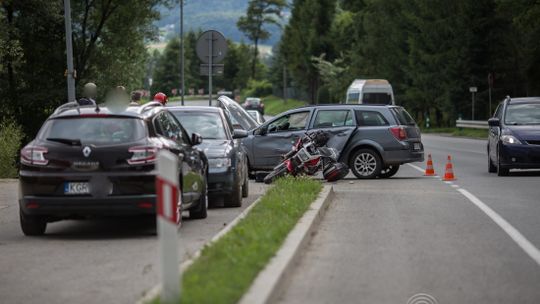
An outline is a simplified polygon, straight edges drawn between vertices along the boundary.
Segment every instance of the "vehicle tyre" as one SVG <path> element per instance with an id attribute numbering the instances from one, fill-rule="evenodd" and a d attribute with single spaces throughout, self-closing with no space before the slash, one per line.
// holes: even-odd
<path id="1" fill-rule="evenodd" d="M 264 179 L 264 183 L 266 184 L 270 184 L 278 178 L 284 176 L 287 172 L 287 167 L 282 163 L 275 169 L 267 175 L 266 176 Z"/>
<path id="2" fill-rule="evenodd" d="M 195 219 L 203 219 L 207 217 L 208 203 L 208 186 L 207 179 L 205 176 L 204 185 L 204 191 L 199 199 L 199 201 L 196 208 L 195 209 L 191 209 L 189 210 L 189 214 L 190 218 Z"/>
<path id="3" fill-rule="evenodd" d="M 354 153 L 350 161 L 349 166 L 351 170 L 356 177 L 360 179 L 372 179 L 376 177 L 381 174 L 382 164 L 381 159 L 377 152 L 371 149 L 360 149 Z"/>
<path id="4" fill-rule="evenodd" d="M 498 176 L 508 176 L 509 174 L 509 169 L 507 168 L 503 168 L 501 164 L 500 155 L 499 156 L 500 151 L 498 151 L 497 156 L 497 169 L 496 171 Z"/>
<path id="5" fill-rule="evenodd" d="M 224 206 L 227 207 L 241 207 L 242 205 L 242 184 L 240 181 L 236 181 L 234 187 L 232 194 L 226 197 L 224 202 Z"/>
<path id="6" fill-rule="evenodd" d="M 47 222 L 39 216 L 33 216 L 24 214 L 21 209 L 19 213 L 20 215 L 20 225 L 23 232 L 26 236 L 39 236 L 44 234 L 46 230 Z"/>
<path id="7" fill-rule="evenodd" d="M 247 176 L 245 173 L 244 182 L 242 186 L 242 197 L 246 198 L 247 197 L 249 196 L 249 180 Z"/>
<path id="8" fill-rule="evenodd" d="M 488 149 L 488 172 L 491 173 L 495 173 L 497 172 L 497 168 L 493 163 L 490 157 L 490 153 Z"/>
<path id="9" fill-rule="evenodd" d="M 382 169 L 380 174 L 379 175 L 380 178 L 389 178 L 395 175 L 398 171 L 400 167 L 400 165 L 391 165 L 387 167 Z"/>

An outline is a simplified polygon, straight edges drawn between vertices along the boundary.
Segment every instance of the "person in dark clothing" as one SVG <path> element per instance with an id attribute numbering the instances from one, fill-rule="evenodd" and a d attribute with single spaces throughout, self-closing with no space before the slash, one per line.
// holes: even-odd
<path id="1" fill-rule="evenodd" d="M 142 95 L 140 91 L 133 91 L 131 94 L 131 99 L 130 106 L 136 106 L 140 105 L 140 103 Z"/>
<path id="2" fill-rule="evenodd" d="M 84 85 L 83 92 L 83 97 L 78 100 L 79 105 L 95 105 L 96 103 L 95 99 L 97 95 L 97 86 L 93 83 L 88 83 Z"/>

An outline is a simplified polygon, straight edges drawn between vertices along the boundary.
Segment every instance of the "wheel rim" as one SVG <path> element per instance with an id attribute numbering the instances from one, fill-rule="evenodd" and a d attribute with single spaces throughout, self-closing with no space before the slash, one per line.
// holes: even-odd
<path id="1" fill-rule="evenodd" d="M 388 166 L 388 167 L 381 170 L 381 174 L 384 174 L 382 175 L 389 173 L 393 168 L 393 166 Z"/>
<path id="2" fill-rule="evenodd" d="M 367 153 L 360 153 L 356 158 L 354 163 L 354 167 L 357 172 L 361 175 L 364 176 L 368 176 L 374 173 L 376 169 L 377 165 L 377 163 L 376 159 L 373 154 Z"/>

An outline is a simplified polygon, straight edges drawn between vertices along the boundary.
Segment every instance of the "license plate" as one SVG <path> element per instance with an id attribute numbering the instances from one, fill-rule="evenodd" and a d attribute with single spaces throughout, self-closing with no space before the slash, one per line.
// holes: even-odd
<path id="1" fill-rule="evenodd" d="M 421 143 L 414 143 L 413 145 L 413 149 L 416 150 L 421 150 Z"/>
<path id="2" fill-rule="evenodd" d="M 64 194 L 71 195 L 88 194 L 90 193 L 89 184 L 88 182 L 66 182 L 64 185 Z"/>

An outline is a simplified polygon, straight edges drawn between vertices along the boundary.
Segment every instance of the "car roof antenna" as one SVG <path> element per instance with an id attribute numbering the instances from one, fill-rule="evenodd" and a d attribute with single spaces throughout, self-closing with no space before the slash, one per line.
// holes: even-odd
<path id="1" fill-rule="evenodd" d="M 98 103 L 96 102 L 95 112 L 98 113 L 100 112 L 100 109 Z"/>

